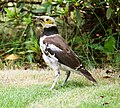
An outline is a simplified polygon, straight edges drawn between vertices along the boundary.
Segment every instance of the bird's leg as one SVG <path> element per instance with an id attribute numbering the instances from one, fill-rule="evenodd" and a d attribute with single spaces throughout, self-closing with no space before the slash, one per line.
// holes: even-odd
<path id="1" fill-rule="evenodd" d="M 59 70 L 56 70 L 55 73 L 55 78 L 53 83 L 50 89 L 51 90 L 54 88 L 57 82 L 60 75 L 60 74 Z"/>
<path id="2" fill-rule="evenodd" d="M 70 71 L 66 71 L 66 75 L 67 75 L 65 79 L 62 84 L 62 86 L 66 83 L 69 77 L 71 72 Z"/>

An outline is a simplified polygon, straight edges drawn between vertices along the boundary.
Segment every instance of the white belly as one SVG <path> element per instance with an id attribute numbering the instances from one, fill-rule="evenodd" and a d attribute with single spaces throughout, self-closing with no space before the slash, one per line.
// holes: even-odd
<path id="1" fill-rule="evenodd" d="M 47 49 L 45 48 L 49 46 L 45 44 L 43 44 L 43 40 L 47 37 L 45 36 L 43 37 L 41 37 L 40 40 L 40 47 L 43 54 L 43 58 L 47 65 L 48 65 L 55 70 L 59 68 L 65 71 L 69 71 L 67 70 L 72 71 L 76 71 L 58 62 L 58 59 L 54 56 L 56 55 L 52 55 L 50 54 L 46 55 L 44 51 Z M 58 49 L 56 49 L 56 47 L 52 45 L 53 50 L 58 50 L 61 51 Z"/>
<path id="2" fill-rule="evenodd" d="M 58 60 L 53 56 L 53 57 L 46 56 L 43 52 L 43 58 L 47 65 L 48 65 L 52 68 L 56 68 L 54 67 L 59 66 Z"/>

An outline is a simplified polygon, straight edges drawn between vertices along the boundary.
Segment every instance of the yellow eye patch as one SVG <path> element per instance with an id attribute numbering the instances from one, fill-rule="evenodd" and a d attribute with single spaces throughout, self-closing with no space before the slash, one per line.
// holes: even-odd
<path id="1" fill-rule="evenodd" d="M 53 24 L 53 22 L 51 20 L 47 19 L 43 21 L 45 22 L 43 23 L 48 24 Z"/>

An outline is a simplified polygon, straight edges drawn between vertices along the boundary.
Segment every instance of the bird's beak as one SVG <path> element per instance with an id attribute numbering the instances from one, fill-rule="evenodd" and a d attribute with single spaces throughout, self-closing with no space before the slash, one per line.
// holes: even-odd
<path id="1" fill-rule="evenodd" d="M 37 17 L 36 16 L 32 16 L 32 20 L 33 22 L 37 21 Z"/>
<path id="2" fill-rule="evenodd" d="M 32 21 L 36 21 L 34 22 L 39 21 L 42 23 L 44 21 L 43 18 L 42 18 L 39 16 L 32 16 Z"/>
<path id="3" fill-rule="evenodd" d="M 39 25 L 39 24 L 43 25 L 44 20 L 42 20 L 44 19 L 39 16 L 33 16 L 32 19 L 33 23 Z"/>

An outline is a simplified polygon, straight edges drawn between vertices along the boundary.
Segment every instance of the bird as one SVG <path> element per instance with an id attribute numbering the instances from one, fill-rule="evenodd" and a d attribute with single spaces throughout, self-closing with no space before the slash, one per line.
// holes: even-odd
<path id="1" fill-rule="evenodd" d="M 40 37 L 40 42 L 39 40 L 40 46 L 40 50 L 41 48 L 43 58 L 47 65 L 48 65 L 54 70 L 55 74 L 55 78 L 53 83 L 50 89 L 54 89 L 56 84 L 58 80 L 60 75 L 60 71 L 61 69 L 66 71 L 66 77 L 62 84 L 63 85 L 65 84 L 70 76 L 71 72 L 73 72 L 84 75 L 87 79 L 93 83 L 97 83 L 97 82 L 93 77 L 85 68 L 81 62 L 79 58 L 74 52 L 68 45 L 65 41 L 63 37 L 59 34 L 56 22 L 54 18 L 49 16 L 33 16 L 33 20 L 35 25 L 39 28 L 41 26 L 43 27 L 43 31 Z"/>

